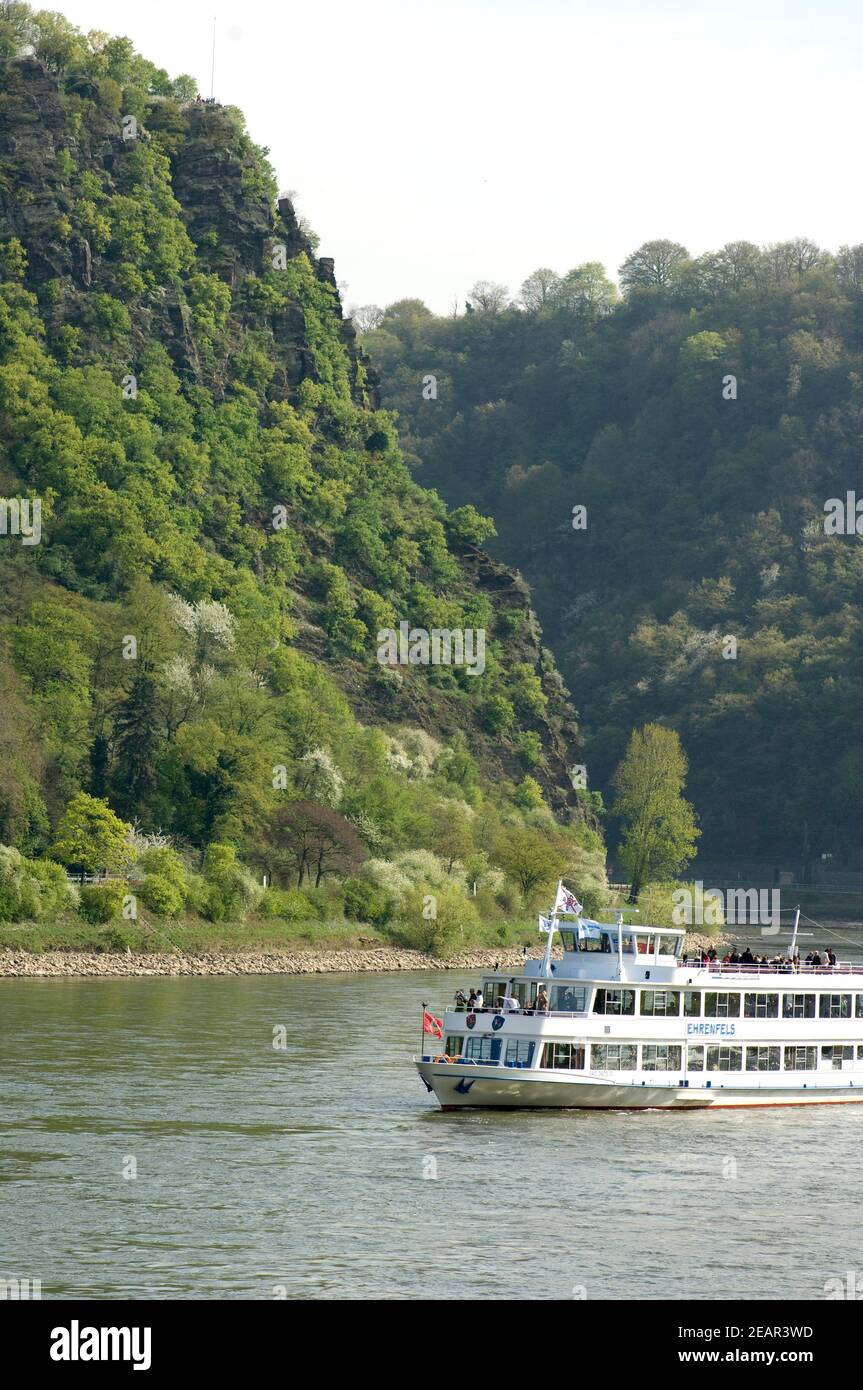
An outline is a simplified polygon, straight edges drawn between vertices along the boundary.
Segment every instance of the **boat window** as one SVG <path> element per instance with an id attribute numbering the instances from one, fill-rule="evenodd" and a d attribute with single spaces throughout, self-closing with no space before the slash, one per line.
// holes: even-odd
<path id="1" fill-rule="evenodd" d="M 687 1061 L 686 1063 L 687 1071 L 702 1071 L 704 1068 L 704 1047 L 700 1045 L 696 1045 L 687 1047 Z"/>
<path id="2" fill-rule="evenodd" d="M 519 982 L 508 988 L 507 992 L 517 999 L 522 1008 L 531 1008 L 535 1002 L 538 984 L 527 982 Z"/>
<path id="3" fill-rule="evenodd" d="M 635 954 L 636 949 L 635 942 L 635 938 L 633 932 L 622 932 L 621 937 L 621 949 L 623 953 L 630 954 Z"/>
<path id="4" fill-rule="evenodd" d="M 501 1038 L 486 1036 L 470 1036 L 466 1040 L 464 1055 L 474 1060 L 484 1061 L 499 1060 L 501 1048 Z"/>
<path id="5" fill-rule="evenodd" d="M 832 1065 L 833 1069 L 841 1069 L 844 1061 L 854 1061 L 854 1045 L 831 1045 L 822 1047 L 821 1052 L 822 1062 Z"/>
<path id="6" fill-rule="evenodd" d="M 552 985 L 550 1006 L 552 1011 L 575 1013 L 584 1013 L 586 1006 L 586 1000 L 587 992 L 586 988 L 580 988 L 567 985 Z"/>
<path id="7" fill-rule="evenodd" d="M 547 1043 L 545 1046 L 542 1066 L 551 1069 L 583 1069 L 585 1062 L 585 1045 L 570 1043 Z"/>
<path id="8" fill-rule="evenodd" d="M 863 1061 L 863 1045 L 857 1045 L 857 1061 Z"/>
<path id="9" fill-rule="evenodd" d="M 813 1046 L 785 1046 L 784 1051 L 784 1070 L 789 1071 L 805 1071 L 817 1069 L 817 1048 Z"/>
<path id="10" fill-rule="evenodd" d="M 501 1006 L 504 994 L 509 992 L 508 979 L 488 979 L 483 981 L 483 995 L 485 1008 L 495 1010 Z"/>
<path id="11" fill-rule="evenodd" d="M 505 1062 L 520 1062 L 529 1066 L 532 1061 L 534 1042 L 527 1039 L 511 1038 L 507 1040 Z"/>
<path id="12" fill-rule="evenodd" d="M 819 1002 L 819 1014 L 821 1018 L 851 1018 L 851 994 L 821 994 Z"/>
<path id="13" fill-rule="evenodd" d="M 746 1047 L 746 1071 L 780 1071 L 781 1055 L 781 1048 L 777 1046 L 763 1046 L 759 1047 Z"/>
<path id="14" fill-rule="evenodd" d="M 742 1048 L 731 1046 L 708 1046 L 706 1050 L 706 1071 L 742 1071 Z"/>
<path id="15" fill-rule="evenodd" d="M 658 954 L 670 955 L 676 957 L 679 945 L 679 937 L 672 935 L 661 935 L 658 939 Z"/>
<path id="16" fill-rule="evenodd" d="M 653 1071 L 679 1071 L 681 1067 L 681 1060 L 682 1050 L 680 1045 L 642 1045 L 642 1069 Z"/>
<path id="17" fill-rule="evenodd" d="M 705 1016 L 719 1018 L 740 1017 L 740 995 L 723 992 L 705 992 Z"/>
<path id="18" fill-rule="evenodd" d="M 816 994 L 793 993 L 783 995 L 783 1018 L 814 1018 L 816 1014 Z"/>
<path id="19" fill-rule="evenodd" d="M 593 937 L 583 936 L 578 943 L 578 949 L 582 952 L 593 952 L 608 953 L 611 949 L 607 935 L 602 933 L 597 937 Z"/>
<path id="20" fill-rule="evenodd" d="M 574 952 L 578 950 L 575 929 L 560 929 L 560 934 L 562 945 L 565 952 Z"/>
<path id="21" fill-rule="evenodd" d="M 608 1015 L 634 1015 L 635 1003 L 635 991 L 626 989 L 597 989 L 594 1004 L 594 1013 Z"/>
<path id="22" fill-rule="evenodd" d="M 700 1017 L 702 1004 L 702 991 L 683 991 L 683 1012 L 685 1017 Z"/>
<path id="23" fill-rule="evenodd" d="M 777 1018 L 779 1014 L 779 993 L 745 993 L 744 998 L 744 1017 L 749 1018 Z"/>
<path id="24" fill-rule="evenodd" d="M 863 994 L 856 994 L 856 1017 L 863 1017 Z"/>
<path id="25" fill-rule="evenodd" d="M 592 1044 L 591 1049 L 591 1065 L 593 1069 L 618 1071 L 635 1071 L 637 1066 L 637 1046 L 633 1044 Z"/>
<path id="26" fill-rule="evenodd" d="M 648 934 L 636 933 L 637 954 L 651 954 L 653 948 L 652 944 L 653 938 Z"/>
<path id="27" fill-rule="evenodd" d="M 680 992 L 671 990 L 645 990 L 640 992 L 641 1015 L 649 1016 L 676 1017 L 680 1015 Z"/>
<path id="28" fill-rule="evenodd" d="M 462 1052 L 463 1040 L 464 1035 L 451 1035 L 446 1038 L 445 1054 L 449 1056 L 460 1056 Z"/>

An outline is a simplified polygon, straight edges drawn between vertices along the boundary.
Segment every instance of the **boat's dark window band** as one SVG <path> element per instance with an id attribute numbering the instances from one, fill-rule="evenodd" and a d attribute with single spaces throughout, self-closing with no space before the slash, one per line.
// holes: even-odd
<path id="1" fill-rule="evenodd" d="M 687 1047 L 687 1071 L 702 1071 L 704 1068 L 704 1045 L 696 1045 Z"/>
<path id="2" fill-rule="evenodd" d="M 742 1047 L 724 1046 L 706 1046 L 706 1071 L 742 1071 L 742 1057 L 743 1051 Z"/>
<path id="3" fill-rule="evenodd" d="M 664 1017 L 678 1017 L 680 1013 L 680 992 L 673 990 L 642 990 L 640 994 L 640 1011 L 643 1016 Z"/>
<path id="4" fill-rule="evenodd" d="M 591 1068 L 598 1070 L 610 1070 L 633 1071 L 637 1069 L 637 1044 L 592 1044 L 591 1049 Z"/>
<path id="5" fill-rule="evenodd" d="M 633 1015 L 635 1011 L 635 991 L 627 989 L 600 989 L 596 991 L 593 1013 L 597 1014 L 610 1015 Z"/>
<path id="6" fill-rule="evenodd" d="M 676 1045 L 651 1045 L 644 1044 L 642 1048 L 642 1069 L 650 1071 L 679 1071 L 681 1067 L 682 1046 Z"/>
<path id="7" fill-rule="evenodd" d="M 464 1035 L 451 1035 L 446 1038 L 445 1054 L 449 1056 L 461 1056 L 463 1048 Z"/>
<path id="8" fill-rule="evenodd" d="M 822 1061 L 831 1064 L 834 1069 L 841 1069 L 844 1061 L 854 1062 L 854 1047 L 850 1045 L 827 1045 L 822 1047 L 821 1052 Z"/>
<path id="9" fill-rule="evenodd" d="M 779 993 L 745 993 L 744 998 L 744 1018 L 777 1018 L 779 1014 Z"/>
<path id="10" fill-rule="evenodd" d="M 856 1017 L 863 1018 L 863 994 L 856 994 Z"/>
<path id="11" fill-rule="evenodd" d="M 522 1063 L 530 1067 L 534 1052 L 534 1041 L 526 1039 L 511 1039 L 507 1039 L 505 1061 L 509 1063 Z"/>
<path id="12" fill-rule="evenodd" d="M 583 1045 L 567 1043 L 546 1043 L 542 1065 L 547 1068 L 568 1070 L 577 1069 L 583 1069 L 585 1064 L 585 1049 Z"/>
<path id="13" fill-rule="evenodd" d="M 817 1070 L 818 1060 L 818 1051 L 816 1046 L 785 1046 L 784 1051 L 784 1071 L 804 1071 Z"/>
<path id="14" fill-rule="evenodd" d="M 779 1071 L 781 1064 L 781 1046 L 776 1046 L 746 1047 L 746 1071 Z"/>
<path id="15" fill-rule="evenodd" d="M 464 1055 L 469 1058 L 476 1061 L 496 1061 L 500 1059 L 502 1043 L 500 1037 L 484 1036 L 473 1036 L 466 1039 Z"/>
<path id="16" fill-rule="evenodd" d="M 684 991 L 683 996 L 683 1012 L 685 1017 L 701 1017 L 703 995 L 701 991 Z"/>
<path id="17" fill-rule="evenodd" d="M 584 1013 L 586 1008 L 587 994 L 587 989 L 575 987 L 568 985 L 554 985 L 551 990 L 550 1008 L 554 1012 Z"/>
<path id="18" fill-rule="evenodd" d="M 783 999 L 783 1018 L 816 1018 L 816 994 L 811 994 L 797 993 L 793 994 L 784 994 Z"/>
<path id="19" fill-rule="evenodd" d="M 735 1018 L 740 1016 L 740 995 L 722 992 L 706 992 L 704 997 L 705 1001 L 704 1017 L 713 1018 Z"/>
<path id="20" fill-rule="evenodd" d="M 848 994 L 821 994 L 819 1001 L 819 1017 L 824 1018 L 851 1018 L 851 1004 L 852 996 Z"/>

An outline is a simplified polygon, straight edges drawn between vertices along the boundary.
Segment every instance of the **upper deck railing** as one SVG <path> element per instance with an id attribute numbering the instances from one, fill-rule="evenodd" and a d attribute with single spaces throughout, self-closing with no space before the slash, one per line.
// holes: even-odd
<path id="1" fill-rule="evenodd" d="M 694 968 L 706 969 L 712 974 L 723 976 L 750 976 L 779 974 L 794 975 L 806 975 L 819 977 L 842 975 L 863 975 L 863 964 L 857 965 L 847 962 L 838 962 L 834 965 L 825 965 L 817 966 L 802 964 L 795 966 L 789 963 L 777 963 L 771 964 L 738 962 L 732 963 L 724 963 L 717 961 L 703 965 L 699 962 L 695 963 Z"/>

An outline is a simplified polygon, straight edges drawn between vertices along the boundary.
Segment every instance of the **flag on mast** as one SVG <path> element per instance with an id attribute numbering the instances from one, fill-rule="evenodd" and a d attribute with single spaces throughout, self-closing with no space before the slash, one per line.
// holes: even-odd
<path id="1" fill-rule="evenodd" d="M 423 1012 L 423 1033 L 432 1035 L 440 1040 L 443 1036 L 443 1022 L 427 1011 Z"/>
<path id="2" fill-rule="evenodd" d="M 573 893 L 560 882 L 558 888 L 552 913 L 553 917 L 563 913 L 581 916 L 583 908 Z"/>

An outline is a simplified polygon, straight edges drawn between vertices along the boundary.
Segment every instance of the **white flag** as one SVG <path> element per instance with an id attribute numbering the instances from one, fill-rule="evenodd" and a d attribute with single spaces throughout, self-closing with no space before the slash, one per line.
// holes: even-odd
<path id="1" fill-rule="evenodd" d="M 553 923 L 550 919 L 540 915 L 538 919 L 539 925 L 539 930 L 544 933 L 550 932 L 553 928 Z"/>
<path id="2" fill-rule="evenodd" d="M 560 882 L 553 909 L 555 916 L 562 913 L 580 915 L 584 909 L 573 893 Z"/>

